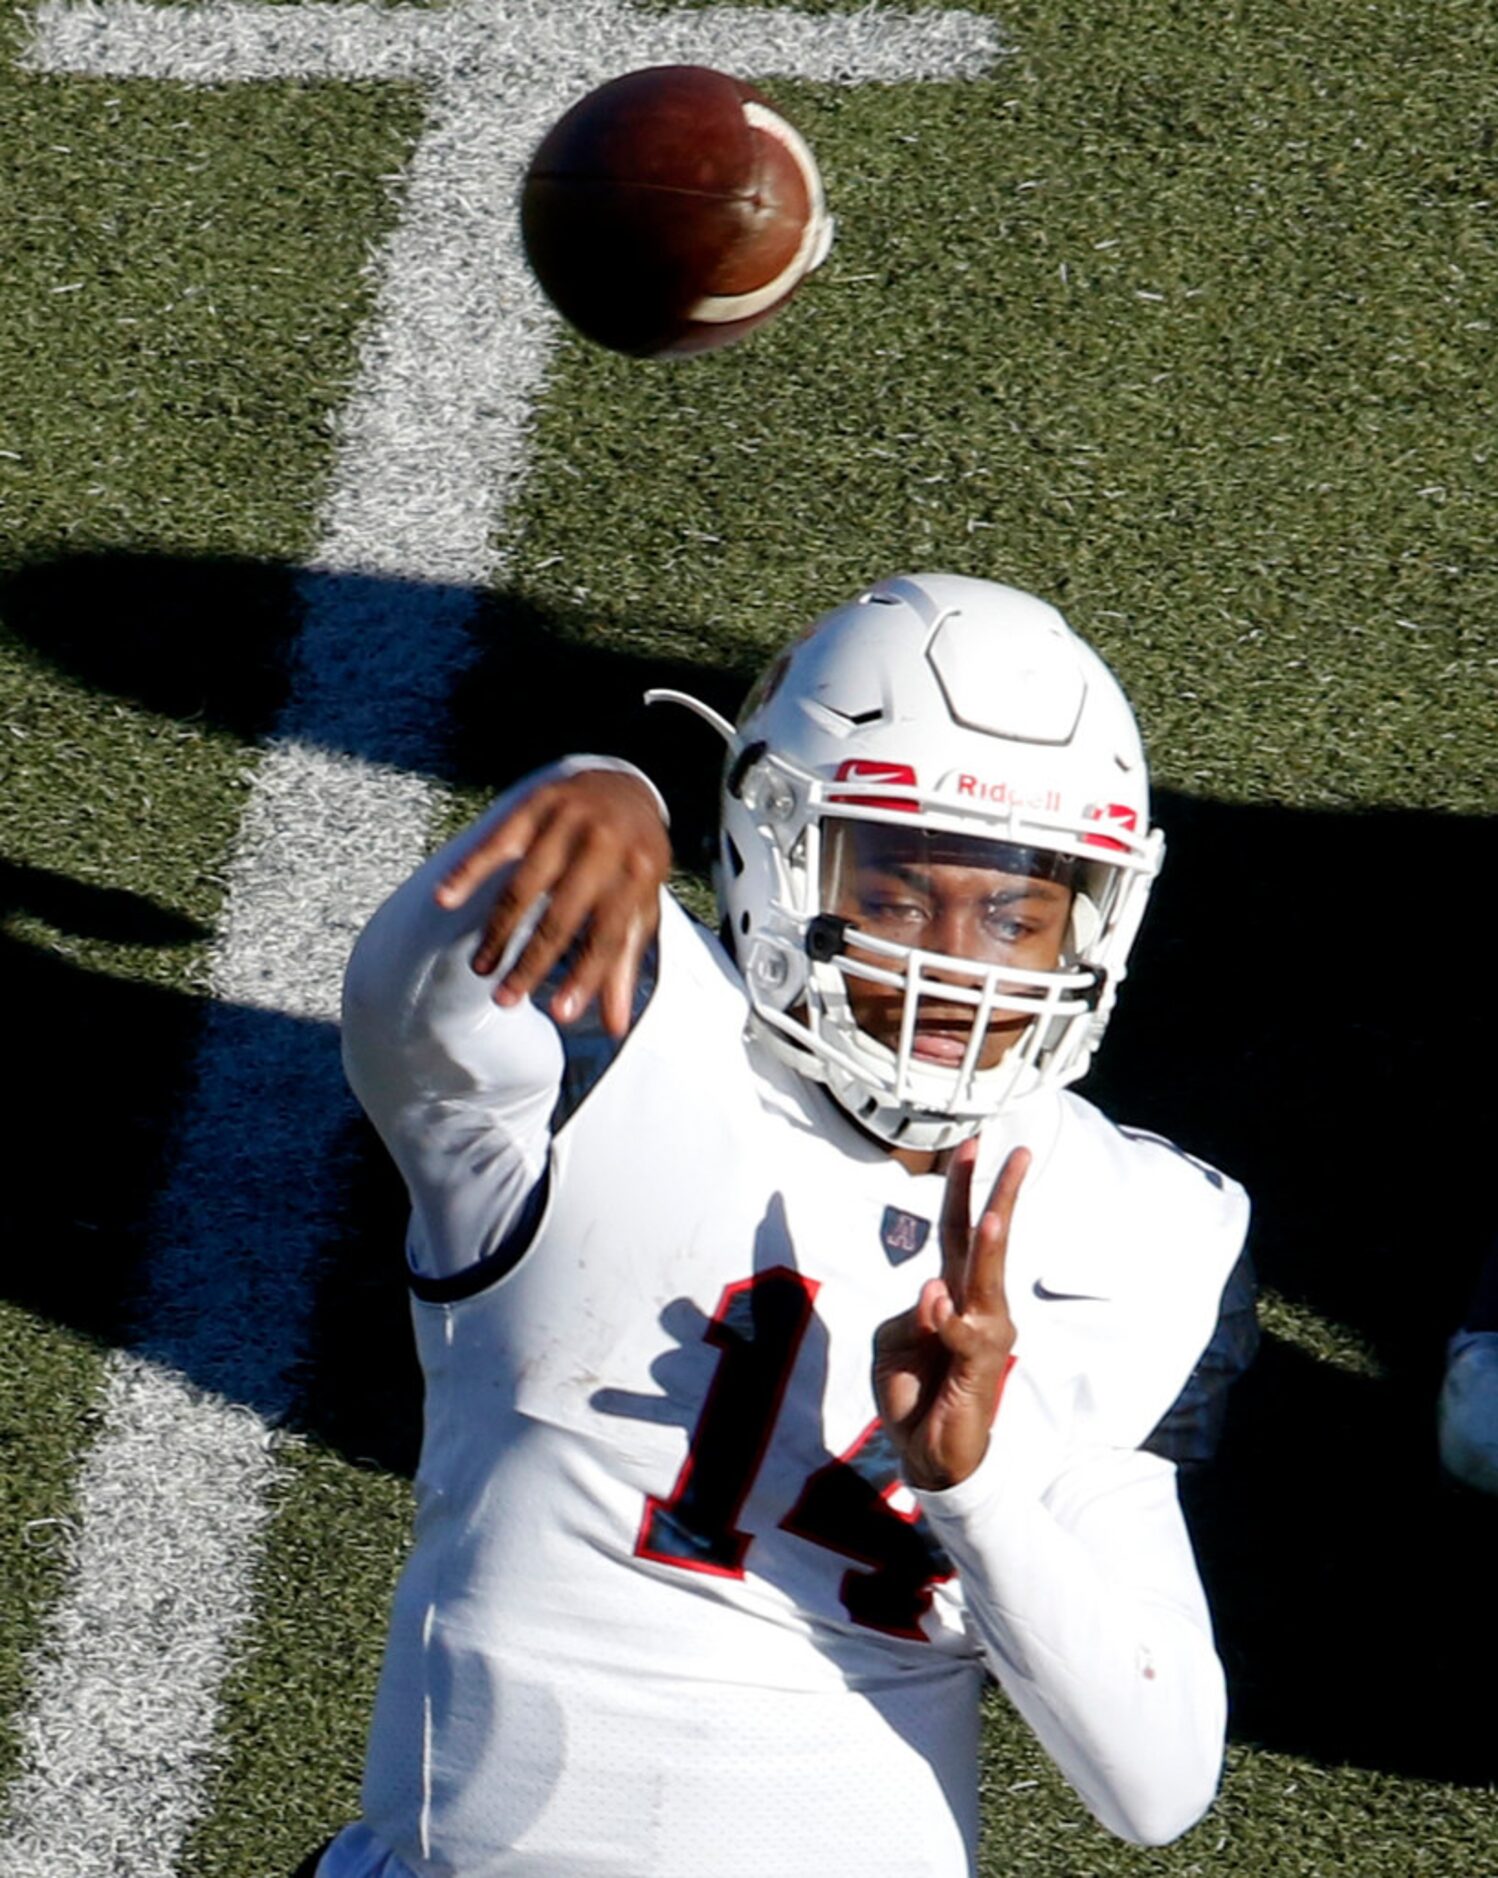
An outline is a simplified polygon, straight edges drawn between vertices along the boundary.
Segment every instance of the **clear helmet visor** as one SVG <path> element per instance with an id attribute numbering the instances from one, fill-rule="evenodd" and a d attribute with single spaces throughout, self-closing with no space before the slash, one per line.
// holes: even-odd
<path id="1" fill-rule="evenodd" d="M 1084 1018 L 1095 1008 L 1099 976 L 1074 960 L 1078 890 L 1086 891 L 1086 865 L 1071 855 L 912 825 L 828 816 L 822 823 L 820 890 L 824 943 L 819 973 L 825 1014 L 836 1028 L 850 1026 L 889 1060 L 892 1098 L 936 1100 L 961 1110 L 975 1094 L 975 1081 L 1013 1055 L 1016 1072 L 1060 1021 Z"/>

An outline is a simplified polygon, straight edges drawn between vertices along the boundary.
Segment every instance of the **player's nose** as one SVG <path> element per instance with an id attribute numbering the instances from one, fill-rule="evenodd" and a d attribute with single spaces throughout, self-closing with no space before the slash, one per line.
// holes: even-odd
<path id="1" fill-rule="evenodd" d="M 959 900 L 939 901 L 934 908 L 926 939 L 928 950 L 955 958 L 980 958 L 981 931 L 977 913 L 970 904 Z"/>

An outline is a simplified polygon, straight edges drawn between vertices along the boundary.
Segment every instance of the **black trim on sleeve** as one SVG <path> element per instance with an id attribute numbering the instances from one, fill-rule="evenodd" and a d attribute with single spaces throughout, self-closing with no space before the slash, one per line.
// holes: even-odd
<path id="1" fill-rule="evenodd" d="M 426 1303 L 449 1304 L 466 1300 L 497 1282 L 518 1266 L 534 1239 L 549 1200 L 550 1168 L 549 1163 L 526 1201 L 518 1220 L 497 1247 L 473 1264 L 447 1276 L 431 1277 L 415 1272 L 407 1272 L 408 1284 L 415 1298 Z"/>

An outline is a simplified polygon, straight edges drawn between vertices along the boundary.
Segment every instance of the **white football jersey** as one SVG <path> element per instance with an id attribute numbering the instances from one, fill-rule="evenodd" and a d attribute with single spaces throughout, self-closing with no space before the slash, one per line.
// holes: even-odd
<path id="1" fill-rule="evenodd" d="M 835 1869 L 912 1878 L 969 1872 L 975 1843 L 978 1700 L 986 1659 L 1093 1812 L 1129 1837 L 1171 1837 L 1201 1811 L 1214 1789 L 1224 1730 L 1221 1676 L 1168 1465 L 1135 1451 L 1176 1396 L 1208 1338 L 1247 1220 L 1241 1190 L 1166 1145 L 1127 1136 L 1074 1095 L 1035 1099 L 988 1128 L 979 1186 L 1020 1142 L 1036 1155 L 1016 1210 L 1006 1282 L 1019 1339 L 986 1461 L 947 1494 L 911 1494 L 877 1418 L 870 1374 L 874 1333 L 939 1271 L 940 1178 L 911 1176 L 816 1088 L 744 1041 L 744 993 L 717 945 L 665 897 L 649 998 L 622 1047 L 587 1026 L 561 1030 L 533 1003 L 502 1011 L 468 967 L 481 910 L 445 914 L 431 901 L 440 855 L 375 916 L 350 969 L 344 1028 L 350 1080 L 403 1171 L 412 1199 L 413 1317 L 427 1391 L 415 1544 L 397 1593 L 367 1764 L 359 1843 L 419 1874 L 524 1874 L 528 1878 L 788 1878 Z"/>

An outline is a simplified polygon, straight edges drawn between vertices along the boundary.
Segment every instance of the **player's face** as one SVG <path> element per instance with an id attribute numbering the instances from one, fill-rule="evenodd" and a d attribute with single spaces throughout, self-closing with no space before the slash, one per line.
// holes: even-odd
<path id="1" fill-rule="evenodd" d="M 1053 855 L 965 838 L 934 837 L 848 821 L 830 831 L 825 904 L 862 933 L 925 953 L 1028 971 L 1050 971 L 1060 965 L 1071 913 L 1072 891 L 1063 879 L 1045 877 L 1065 870 Z M 944 1066 L 960 1065 L 970 1036 L 974 1008 L 969 1004 L 942 1001 L 939 991 L 921 997 L 913 1046 L 914 1059 Z M 844 974 L 858 1027 L 892 1050 L 898 1048 L 904 991 Z M 1015 1011 L 995 1011 L 976 1062 L 983 1069 L 994 1067 L 1031 1020 Z M 850 958 L 888 967 L 890 960 L 860 949 L 852 932 L 846 945 Z M 960 973 L 935 971 L 936 982 L 974 983 Z M 1025 988 L 1004 987 L 1023 998 Z"/>

